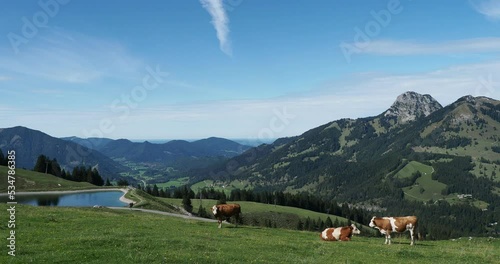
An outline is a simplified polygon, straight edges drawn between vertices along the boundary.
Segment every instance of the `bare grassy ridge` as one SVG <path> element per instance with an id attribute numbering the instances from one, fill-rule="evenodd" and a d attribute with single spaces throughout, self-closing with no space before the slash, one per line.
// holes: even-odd
<path id="1" fill-rule="evenodd" d="M 105 209 L 45 207 L 34 207 L 18 204 L 16 214 L 16 257 L 7 256 L 7 247 L 1 246 L 0 263 L 170 263 L 454 263 L 497 263 L 500 258 L 500 240 L 490 240 L 486 238 L 461 239 L 454 241 L 418 241 L 416 246 L 409 246 L 409 241 L 405 238 L 395 238 L 391 246 L 383 245 L 383 238 L 369 238 L 354 236 L 351 242 L 325 242 L 320 240 L 318 232 L 310 232 L 265 228 L 225 226 L 219 230 L 214 224 L 139 212 Z M 1 225 L 0 232 L 2 237 L 7 237 L 7 213 L 0 216 Z M 0 210 L 6 212 L 7 205 L 1 204 Z"/>

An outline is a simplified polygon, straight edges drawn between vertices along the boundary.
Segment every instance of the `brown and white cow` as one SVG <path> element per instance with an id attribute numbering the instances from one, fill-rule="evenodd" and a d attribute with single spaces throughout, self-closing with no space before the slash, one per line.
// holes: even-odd
<path id="1" fill-rule="evenodd" d="M 352 234 L 359 234 L 361 233 L 359 229 L 353 224 L 350 226 L 341 227 L 333 228 L 326 228 L 320 235 L 321 239 L 327 241 L 348 241 L 352 238 Z"/>
<path id="2" fill-rule="evenodd" d="M 378 229 L 386 237 L 385 244 L 391 244 L 391 232 L 396 232 L 400 233 L 402 232 L 409 231 L 410 233 L 411 242 L 410 245 L 414 245 L 415 235 L 415 228 L 417 227 L 418 221 L 417 216 L 393 217 L 376 217 L 374 216 L 371 220 L 369 224 L 370 227 Z"/>
<path id="3" fill-rule="evenodd" d="M 239 214 L 241 213 L 241 209 L 239 204 L 218 204 L 220 205 L 215 205 L 212 207 L 212 211 L 214 215 L 218 220 L 218 224 L 219 224 L 218 228 L 221 228 L 223 218 L 226 218 L 228 221 L 231 216 L 235 216 L 236 220 L 236 224 L 238 222 L 239 218 Z"/>

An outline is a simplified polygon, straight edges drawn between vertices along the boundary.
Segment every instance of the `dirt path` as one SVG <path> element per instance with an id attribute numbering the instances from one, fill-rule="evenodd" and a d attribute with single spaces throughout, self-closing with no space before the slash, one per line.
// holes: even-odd
<path id="1" fill-rule="evenodd" d="M 138 211 L 163 215 L 174 217 L 184 218 L 185 219 L 202 221 L 209 222 L 217 222 L 217 220 L 198 217 L 186 215 L 171 213 L 154 210 L 146 209 L 135 208 L 117 207 L 105 207 L 108 208 L 118 210 L 129 210 Z"/>

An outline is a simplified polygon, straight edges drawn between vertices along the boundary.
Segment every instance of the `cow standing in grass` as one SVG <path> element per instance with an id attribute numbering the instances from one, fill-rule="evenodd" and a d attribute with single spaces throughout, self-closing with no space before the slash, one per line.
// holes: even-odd
<path id="1" fill-rule="evenodd" d="M 376 217 L 374 216 L 371 220 L 369 224 L 370 227 L 378 229 L 386 237 L 385 244 L 391 244 L 391 232 L 396 232 L 400 233 L 406 231 L 410 231 L 410 235 L 411 241 L 410 245 L 414 245 L 415 235 L 415 229 L 417 226 L 418 220 L 416 216 L 396 217 Z"/>
<path id="2" fill-rule="evenodd" d="M 353 234 L 360 234 L 360 230 L 353 224 L 350 226 L 341 227 L 333 228 L 327 228 L 320 234 L 320 238 L 323 240 L 328 241 L 350 241 L 351 238 Z"/>
<path id="3" fill-rule="evenodd" d="M 236 225 L 238 223 L 239 219 L 239 214 L 241 213 L 241 209 L 239 204 L 218 204 L 220 205 L 215 205 L 212 207 L 212 211 L 214 215 L 217 219 L 219 224 L 218 228 L 221 228 L 223 218 L 227 219 L 228 221 L 230 217 L 235 216 L 236 221 Z"/>

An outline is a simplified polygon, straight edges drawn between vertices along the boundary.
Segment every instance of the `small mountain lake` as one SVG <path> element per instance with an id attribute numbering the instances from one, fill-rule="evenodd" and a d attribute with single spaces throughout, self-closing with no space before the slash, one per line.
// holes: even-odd
<path id="1" fill-rule="evenodd" d="M 87 207 L 91 207 L 95 205 L 106 206 L 121 207 L 127 204 L 118 199 L 123 195 L 123 191 L 99 191 L 97 192 L 86 192 L 72 193 L 50 194 L 17 194 L 15 197 L 17 203 L 38 206 L 64 206 Z M 7 196 L 0 196 L 0 202 L 5 203 L 9 201 Z"/>

